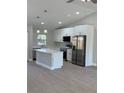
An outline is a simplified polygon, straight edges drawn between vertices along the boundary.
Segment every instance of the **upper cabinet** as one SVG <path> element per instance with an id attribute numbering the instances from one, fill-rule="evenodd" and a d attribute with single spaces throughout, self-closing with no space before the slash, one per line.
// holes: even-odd
<path id="1" fill-rule="evenodd" d="M 63 42 L 63 36 L 71 36 L 71 40 L 72 42 L 72 37 L 76 35 L 87 35 L 90 31 L 92 34 L 93 28 L 93 26 L 91 25 L 80 25 L 78 26 L 77 26 L 69 28 L 59 29 L 55 31 L 54 32 L 54 41 L 59 42 Z"/>
<path id="2" fill-rule="evenodd" d="M 73 32 L 73 28 L 66 28 L 62 29 L 59 29 L 55 31 L 54 32 L 54 41 L 59 42 L 63 42 L 63 37 L 66 36 L 71 36 Z"/>
<path id="3" fill-rule="evenodd" d="M 54 32 L 54 41 L 59 42 L 63 42 L 62 35 L 63 31 L 60 29 L 55 31 Z"/>
<path id="4" fill-rule="evenodd" d="M 73 35 L 75 36 L 76 35 L 86 35 L 89 30 L 89 28 L 92 26 L 88 25 L 82 25 L 74 27 L 74 31 Z"/>
<path id="5" fill-rule="evenodd" d="M 73 28 L 64 28 L 63 31 L 63 36 L 72 36 L 73 30 Z"/>

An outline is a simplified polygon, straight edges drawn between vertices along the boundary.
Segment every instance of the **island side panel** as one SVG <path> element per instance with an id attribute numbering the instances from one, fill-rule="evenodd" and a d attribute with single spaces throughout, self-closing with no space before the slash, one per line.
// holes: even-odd
<path id="1" fill-rule="evenodd" d="M 62 68 L 63 64 L 63 53 L 61 52 L 57 52 L 59 53 L 54 53 L 52 56 L 52 68 L 55 69 Z"/>
<path id="2" fill-rule="evenodd" d="M 51 54 L 47 53 L 39 52 L 37 50 L 36 55 L 36 63 L 43 66 L 44 67 L 49 68 L 47 69 L 51 69 L 52 65 L 52 61 L 51 63 L 52 59 L 51 56 L 52 58 Z"/>

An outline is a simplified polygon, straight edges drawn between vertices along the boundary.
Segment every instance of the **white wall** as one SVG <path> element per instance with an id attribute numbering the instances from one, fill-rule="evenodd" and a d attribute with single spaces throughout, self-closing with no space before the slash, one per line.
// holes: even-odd
<path id="1" fill-rule="evenodd" d="M 32 59 L 32 51 L 33 39 L 33 30 L 32 26 L 28 26 L 27 29 L 27 36 L 28 34 L 27 39 L 28 43 L 27 47 L 28 45 L 27 50 L 27 54 L 28 52 L 27 57 L 28 59 L 27 60 L 31 61 Z"/>
<path id="2" fill-rule="evenodd" d="M 27 34 L 28 32 L 27 36 L 28 35 L 27 37 L 28 41 L 28 45 L 27 52 L 28 52 L 27 56 L 29 61 L 33 61 L 32 60 L 33 54 L 32 56 L 33 52 L 32 54 L 33 50 L 33 48 L 36 47 L 41 47 L 37 45 L 37 29 L 36 28 L 32 26 L 28 26 L 27 29 Z M 47 46 L 49 47 L 53 47 L 53 31 L 48 31 L 47 35 L 46 33 L 47 37 Z M 39 29 L 41 32 L 42 34 L 43 32 L 43 31 Z"/>
<path id="3" fill-rule="evenodd" d="M 98 64 L 97 63 L 97 12 L 94 13 L 82 19 L 80 19 L 80 20 L 66 26 L 67 27 L 75 26 L 80 25 L 94 25 L 94 39 L 93 52 L 93 57 L 94 65 Z"/>

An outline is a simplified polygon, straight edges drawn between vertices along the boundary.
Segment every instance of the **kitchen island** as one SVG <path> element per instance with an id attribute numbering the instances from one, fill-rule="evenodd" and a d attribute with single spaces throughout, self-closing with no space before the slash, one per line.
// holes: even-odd
<path id="1" fill-rule="evenodd" d="M 60 68 L 62 68 L 63 64 L 63 52 L 62 52 L 58 50 L 51 49 L 47 48 L 42 48 L 44 49 L 35 49 L 36 53 L 36 62 L 37 64 L 49 69 L 52 70 Z"/>

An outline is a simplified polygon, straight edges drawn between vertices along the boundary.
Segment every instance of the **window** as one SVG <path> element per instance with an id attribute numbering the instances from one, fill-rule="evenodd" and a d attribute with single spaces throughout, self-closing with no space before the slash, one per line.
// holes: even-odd
<path id="1" fill-rule="evenodd" d="M 38 40 L 37 44 L 40 45 L 46 45 L 46 41 L 47 39 L 46 35 L 42 34 L 38 34 L 37 37 L 37 42 Z"/>

